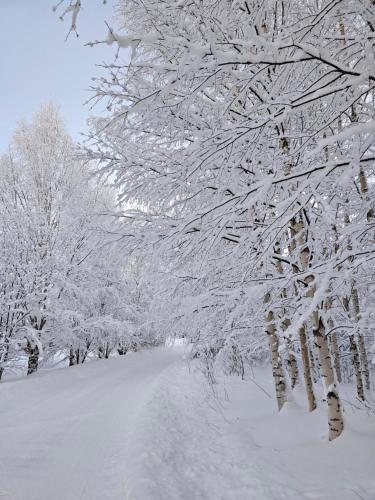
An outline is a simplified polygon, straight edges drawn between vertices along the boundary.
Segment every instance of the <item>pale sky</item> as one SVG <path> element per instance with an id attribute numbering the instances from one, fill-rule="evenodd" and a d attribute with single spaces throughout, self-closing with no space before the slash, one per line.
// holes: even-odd
<path id="1" fill-rule="evenodd" d="M 73 33 L 65 43 L 66 34 L 69 28 L 69 18 L 63 24 L 52 10 L 53 5 L 57 4 L 57 0 L 0 0 L 0 135 L 0 153 L 6 149 L 17 122 L 22 118 L 31 118 L 40 105 L 51 100 L 59 106 L 68 131 L 76 140 L 80 140 L 80 132 L 85 130 L 86 118 L 90 112 L 88 106 L 83 105 L 90 95 L 87 91 L 92 77 L 100 74 L 100 69 L 94 66 L 104 61 L 112 62 L 116 50 L 114 46 L 98 45 L 93 48 L 83 46 L 85 42 L 96 39 L 103 39 L 107 36 L 104 20 L 111 21 L 115 0 L 107 0 L 107 4 L 103 5 L 102 0 L 85 0 L 78 23 L 80 35 L 78 39 Z M 100 114 L 101 108 L 99 107 L 92 113 Z"/>

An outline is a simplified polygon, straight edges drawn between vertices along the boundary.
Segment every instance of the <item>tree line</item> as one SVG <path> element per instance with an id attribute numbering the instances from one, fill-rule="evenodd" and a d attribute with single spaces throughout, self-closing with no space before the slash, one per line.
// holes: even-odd
<path id="1" fill-rule="evenodd" d="M 139 263 L 134 259 L 130 262 L 121 242 L 118 223 L 113 221 L 114 195 L 110 189 L 93 177 L 92 167 L 86 159 L 80 159 L 76 146 L 66 132 L 56 108 L 51 104 L 43 107 L 30 123 L 25 121 L 19 124 L 8 152 L 0 159 L 0 276 L 0 380 L 4 372 L 25 370 L 30 375 L 37 370 L 42 359 L 44 364 L 64 361 L 71 366 L 82 363 L 89 357 L 107 358 L 114 352 L 123 355 L 142 346 L 157 343 L 154 331 L 148 320 L 148 311 L 152 303 L 149 284 L 141 272 Z"/>
<path id="2" fill-rule="evenodd" d="M 374 314 L 373 309 L 375 220 L 374 203 L 375 127 L 375 10 L 373 0 L 266 0 L 183 1 L 121 0 L 117 7 L 118 26 L 109 26 L 107 39 L 102 41 L 128 51 L 107 67 L 107 77 L 99 79 L 92 86 L 93 98 L 107 99 L 108 114 L 92 120 L 91 142 L 86 146 L 89 157 L 98 161 L 100 174 L 110 176 L 128 208 L 125 214 L 137 228 L 138 247 L 158 254 L 155 265 L 164 278 L 171 330 L 186 335 L 193 344 L 192 356 L 202 359 L 211 378 L 214 366 L 243 375 L 245 363 L 270 359 L 278 408 L 282 408 L 298 382 L 304 385 L 310 412 L 317 408 L 316 381 L 324 385 L 330 440 L 337 438 L 345 427 L 339 386 L 341 381 L 354 381 L 359 401 L 365 401 L 371 388 Z"/>

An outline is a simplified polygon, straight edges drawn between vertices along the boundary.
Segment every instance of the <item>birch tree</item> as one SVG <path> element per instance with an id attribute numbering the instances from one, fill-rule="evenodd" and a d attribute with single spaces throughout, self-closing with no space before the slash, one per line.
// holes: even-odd
<path id="1" fill-rule="evenodd" d="M 328 409 L 329 439 L 339 437 L 344 427 L 338 385 L 340 345 L 358 340 L 361 354 L 353 358 L 368 386 L 367 350 L 374 337 L 371 329 L 372 309 L 359 303 L 371 287 L 374 248 L 373 189 L 367 180 L 373 176 L 375 158 L 374 143 L 374 12 L 372 1 L 334 3 L 327 1 L 314 4 L 306 0 L 284 1 L 188 2 L 121 0 L 118 9 L 119 28 L 108 26 L 108 37 L 101 43 L 116 44 L 131 51 L 131 64 L 118 59 L 107 67 L 108 77 L 93 81 L 93 99 L 107 99 L 108 115 L 93 119 L 91 141 L 86 151 L 90 158 L 99 161 L 99 174 L 112 180 L 130 217 L 138 222 L 139 241 L 156 248 L 173 262 L 166 269 L 182 279 L 192 295 L 185 302 L 180 300 L 181 318 L 189 312 L 198 321 L 190 333 L 198 353 L 207 352 L 213 361 L 226 351 L 232 360 L 235 318 L 245 318 L 243 303 L 248 304 L 248 314 L 259 310 L 260 329 L 272 339 L 270 343 L 276 387 L 280 387 L 280 374 L 287 362 L 290 345 L 301 358 L 310 411 L 316 407 L 311 368 L 317 353 Z M 206 324 L 215 324 L 214 314 L 229 320 L 221 322 L 213 335 L 203 334 L 198 317 L 205 317 Z M 257 328 L 248 328 L 248 345 L 240 348 L 245 353 L 257 337 Z M 193 304 L 204 297 L 205 310 Z M 354 313 L 349 315 L 343 304 L 346 299 Z M 283 398 L 278 394 L 278 408 Z"/>

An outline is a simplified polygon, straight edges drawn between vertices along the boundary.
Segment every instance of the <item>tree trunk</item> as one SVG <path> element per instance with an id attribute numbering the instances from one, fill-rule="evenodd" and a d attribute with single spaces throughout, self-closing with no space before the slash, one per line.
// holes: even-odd
<path id="1" fill-rule="evenodd" d="M 293 347 L 291 339 L 289 337 L 285 339 L 286 343 L 286 349 L 287 353 L 286 362 L 291 383 L 291 389 L 294 389 L 298 381 L 299 376 L 298 365 L 296 357 L 293 351 Z M 282 328 L 285 332 L 291 324 L 290 318 L 286 318 L 282 324 Z M 286 298 L 287 296 L 286 291 L 284 288 L 283 293 L 283 297 Z M 284 313 L 285 315 L 285 310 Z"/>
<path id="2" fill-rule="evenodd" d="M 301 348 L 301 354 L 303 363 L 304 373 L 304 378 L 309 409 L 309 411 L 314 411 L 317 407 L 312 378 L 308 347 L 306 333 L 306 328 L 305 323 L 299 330 L 299 336 Z"/>
<path id="3" fill-rule="evenodd" d="M 318 352 L 321 374 L 325 388 L 328 411 L 329 441 L 331 441 L 340 436 L 344 428 L 344 423 L 340 400 L 337 387 L 331 360 L 327 338 L 325 334 L 325 327 L 321 317 L 320 318 L 317 310 L 314 314 L 313 322 L 314 324 L 313 331 L 315 342 Z"/>
<path id="4" fill-rule="evenodd" d="M 362 373 L 365 384 L 367 390 L 370 390 L 370 376 L 368 362 L 367 354 L 366 350 L 365 343 L 363 336 L 359 331 L 358 336 L 359 356 L 360 354 L 359 362 L 362 367 L 361 373 Z M 353 305 L 355 316 L 357 323 L 360 321 L 361 317 L 360 309 L 358 292 L 355 281 L 353 281 L 352 297 L 353 301 Z"/>
<path id="5" fill-rule="evenodd" d="M 350 344 L 350 349 L 351 349 L 353 365 L 355 374 L 356 382 L 357 395 L 360 400 L 364 401 L 365 399 L 363 383 L 362 379 L 360 363 L 358 350 L 357 345 L 354 338 L 354 334 L 349 336 Z"/>
<path id="6" fill-rule="evenodd" d="M 367 354 L 363 335 L 359 334 L 358 335 L 358 343 L 360 359 L 362 367 L 362 372 L 365 383 L 366 390 L 370 390 L 370 374 L 369 370 Z"/>
<path id="7" fill-rule="evenodd" d="M 38 368 L 39 360 L 39 349 L 37 345 L 33 346 L 29 344 L 27 349 L 28 355 L 29 353 L 28 362 L 28 366 L 27 375 L 29 375 L 36 372 Z"/>
<path id="8" fill-rule="evenodd" d="M 320 377 L 320 375 L 316 357 L 314 353 L 314 345 L 310 345 L 309 340 L 307 340 L 308 347 L 309 353 L 309 357 L 311 365 L 311 370 L 312 376 L 314 383 L 317 383 Z"/>
<path id="9" fill-rule="evenodd" d="M 104 355 L 105 359 L 108 359 L 111 351 L 109 343 L 107 343 L 105 348 L 105 352 Z"/>
<path id="10" fill-rule="evenodd" d="M 362 372 L 365 383 L 366 390 L 370 390 L 370 376 L 368 364 L 368 361 L 365 343 L 363 336 L 359 331 L 358 333 L 358 342 L 360 358 L 360 362 L 362 366 Z M 367 180 L 366 175 L 362 167 L 360 165 L 359 172 L 360 189 L 363 196 L 367 202 L 369 201 L 368 194 L 368 184 Z M 358 292 L 355 281 L 353 283 L 353 289 L 352 293 L 353 297 L 353 304 L 355 315 L 357 322 L 359 322 L 361 316 L 360 313 L 360 306 Z M 374 210 L 371 206 L 367 213 L 367 221 L 371 222 L 374 217 Z"/>
<path id="11" fill-rule="evenodd" d="M 337 380 L 340 384 L 342 380 L 340 363 L 339 350 L 336 331 L 335 333 L 334 328 L 334 322 L 332 317 L 330 316 L 327 321 L 327 324 L 330 331 L 329 336 L 330 346 L 330 350 L 331 354 L 334 364 L 336 375 Z M 330 315 L 333 301 L 332 294 L 325 300 L 325 309 Z M 330 295 L 332 292 L 332 286 L 329 289 Z"/>
<path id="12" fill-rule="evenodd" d="M 287 342 L 288 355 L 287 362 L 289 370 L 290 377 L 291 383 L 291 387 L 293 390 L 298 381 L 299 374 L 298 369 L 297 359 L 292 351 L 291 342 L 289 338 Z"/>
<path id="13" fill-rule="evenodd" d="M 340 366 L 339 348 L 338 343 L 337 336 L 336 332 L 332 332 L 330 336 L 330 343 L 331 351 L 335 369 L 337 380 L 340 384 L 342 382 L 341 365 Z M 329 321 L 328 323 L 330 328 L 331 328 Z"/>
<path id="14" fill-rule="evenodd" d="M 74 351 L 72 347 L 70 348 L 69 357 L 69 366 L 74 366 L 76 363 L 76 356 Z"/>
<path id="15" fill-rule="evenodd" d="M 314 360 L 311 355 L 309 359 L 309 349 L 308 340 L 306 334 L 306 326 L 304 323 L 299 329 L 299 337 L 301 349 L 301 355 L 303 364 L 305 388 L 309 407 L 309 411 L 315 410 L 317 406 L 314 391 L 312 372 L 312 368 L 315 368 Z M 306 235 L 304 231 L 304 222 L 301 214 L 298 221 L 297 218 L 293 218 L 290 223 L 290 229 L 293 239 L 290 245 L 289 251 L 291 255 L 297 250 L 300 263 L 303 270 L 308 269 L 309 257 L 309 253 L 308 248 L 304 248 L 306 241 Z M 297 273 L 299 270 L 298 266 L 292 264 L 292 269 L 293 273 Z M 297 297 L 300 293 L 298 287 L 295 287 Z"/>
<path id="16" fill-rule="evenodd" d="M 9 353 L 9 343 L 6 343 L 5 348 L 2 355 L 0 367 L 0 382 L 1 380 L 5 369 L 3 365 L 6 361 L 7 361 Z"/>
<path id="17" fill-rule="evenodd" d="M 267 324 L 266 331 L 268 338 L 271 355 L 272 371 L 274 380 L 277 403 L 279 411 L 281 410 L 286 400 L 286 384 L 284 372 L 281 359 L 279 353 L 279 343 L 274 320 L 274 315 L 272 311 L 269 311 L 266 318 Z M 268 303 L 270 300 L 270 294 L 268 293 L 264 298 L 264 303 Z"/>
<path id="18" fill-rule="evenodd" d="M 89 352 L 88 349 L 84 349 L 86 350 L 82 352 L 81 363 L 82 364 L 84 363 L 86 359 Z"/>

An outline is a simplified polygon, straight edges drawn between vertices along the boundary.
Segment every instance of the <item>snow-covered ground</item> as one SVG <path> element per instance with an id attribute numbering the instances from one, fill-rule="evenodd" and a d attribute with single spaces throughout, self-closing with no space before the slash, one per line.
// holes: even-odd
<path id="1" fill-rule="evenodd" d="M 257 382 L 229 377 L 223 380 L 215 397 L 198 371 L 189 368 L 180 348 L 158 349 L 90 363 L 82 366 L 46 372 L 27 378 L 5 382 L 0 385 L 0 499 L 15 500 L 256 500 L 375 500 L 375 418 L 346 407 L 346 433 L 334 442 L 327 443 L 324 407 L 310 415 L 303 408 L 304 395 L 296 390 L 296 401 L 277 415 L 268 368 L 254 373 Z"/>

